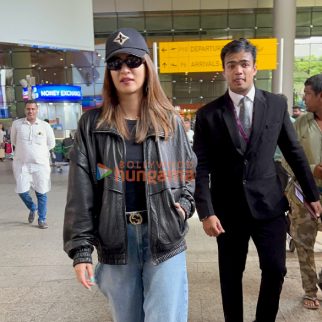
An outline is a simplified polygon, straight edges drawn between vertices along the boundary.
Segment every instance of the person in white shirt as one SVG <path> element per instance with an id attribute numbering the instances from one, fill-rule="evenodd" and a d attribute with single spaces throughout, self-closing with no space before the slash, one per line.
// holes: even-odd
<path id="1" fill-rule="evenodd" d="M 30 210 L 28 218 L 29 223 L 33 223 L 36 212 L 38 209 L 38 227 L 44 229 L 49 227 L 46 220 L 47 206 L 47 193 L 50 189 L 50 171 L 49 152 L 55 145 L 55 138 L 54 133 L 51 127 L 48 123 L 37 118 L 38 108 L 36 102 L 32 100 L 28 100 L 25 104 L 25 111 L 26 117 L 13 122 L 11 130 L 11 140 L 13 145 L 15 145 L 15 152 L 13 164 L 13 171 L 16 182 L 16 191 L 27 207 Z M 31 187 L 34 189 L 37 197 L 38 207 L 33 201 L 29 193 Z"/>
<path id="2" fill-rule="evenodd" d="M 193 140 L 194 132 L 191 128 L 191 121 L 189 120 L 185 120 L 184 122 L 184 126 L 189 142 L 192 146 L 193 143 Z"/>

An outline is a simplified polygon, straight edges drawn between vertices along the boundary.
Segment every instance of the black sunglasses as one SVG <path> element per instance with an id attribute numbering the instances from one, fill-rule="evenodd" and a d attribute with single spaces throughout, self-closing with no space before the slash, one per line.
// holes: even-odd
<path id="1" fill-rule="evenodd" d="M 126 64 L 128 68 L 137 68 L 142 65 L 143 62 L 144 64 L 144 60 L 142 58 L 131 55 L 130 55 L 123 60 L 122 59 L 118 57 L 114 57 L 110 59 L 106 62 L 106 67 L 107 69 L 116 71 L 121 69 L 123 64 L 125 63 Z"/>

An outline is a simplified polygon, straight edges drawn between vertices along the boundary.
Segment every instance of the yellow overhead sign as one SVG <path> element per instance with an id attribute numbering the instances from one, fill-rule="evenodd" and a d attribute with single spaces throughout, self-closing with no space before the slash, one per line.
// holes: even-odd
<path id="1" fill-rule="evenodd" d="M 177 42 L 159 42 L 159 57 L 160 73 L 174 73 L 197 72 L 217 72 L 223 70 L 220 55 L 222 49 L 230 40 L 212 40 L 208 41 L 199 41 Z M 271 70 L 276 69 L 277 59 L 277 38 L 270 38 L 268 39 L 250 39 L 251 43 L 257 47 L 257 57 L 256 62 L 258 70 Z"/>

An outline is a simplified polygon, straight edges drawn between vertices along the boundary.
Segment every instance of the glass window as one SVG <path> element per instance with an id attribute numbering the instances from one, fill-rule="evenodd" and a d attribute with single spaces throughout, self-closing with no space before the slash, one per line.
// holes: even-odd
<path id="1" fill-rule="evenodd" d="M 311 29 L 310 27 L 296 27 L 296 38 L 310 37 Z"/>
<path id="2" fill-rule="evenodd" d="M 145 29 L 144 22 L 144 17 L 140 16 L 141 17 L 127 17 L 119 16 L 118 19 L 118 27 L 116 28 L 127 28 L 125 27 L 133 28 L 139 31 L 143 31 Z"/>
<path id="3" fill-rule="evenodd" d="M 66 82 L 66 73 L 64 68 L 43 68 L 39 70 L 39 83 L 42 84 L 65 84 Z"/>
<path id="4" fill-rule="evenodd" d="M 311 31 L 311 36 L 320 36 L 321 38 L 322 34 L 322 27 L 313 27 Z"/>
<path id="5" fill-rule="evenodd" d="M 17 84 L 14 88 L 15 96 L 16 101 L 23 101 L 22 92 L 22 86 L 18 85 Z M 24 110 L 24 107 L 23 108 Z"/>
<path id="6" fill-rule="evenodd" d="M 167 97 L 172 97 L 172 82 L 168 81 L 162 81 L 161 83 L 161 87 L 162 87 Z"/>
<path id="7" fill-rule="evenodd" d="M 96 56 L 94 53 L 85 51 L 79 51 L 75 52 L 67 52 L 66 55 L 66 61 L 65 65 L 68 67 L 72 66 L 81 67 L 90 67 L 93 65 L 94 65 L 93 57 L 94 55 L 96 61 Z"/>
<path id="8" fill-rule="evenodd" d="M 93 96 L 94 94 L 94 86 L 88 86 L 87 84 L 81 83 L 80 84 L 76 84 L 81 87 L 82 96 Z"/>
<path id="9" fill-rule="evenodd" d="M 105 66 L 105 50 L 96 50 L 93 54 L 93 65 L 96 66 Z"/>
<path id="10" fill-rule="evenodd" d="M 85 84 L 89 87 L 94 81 L 93 76 L 94 76 L 93 72 L 93 68 L 83 67 L 74 67 L 72 68 L 68 68 L 69 72 L 68 71 L 68 76 L 67 83 L 72 84 L 80 85 L 81 84 Z"/>
<path id="11" fill-rule="evenodd" d="M 203 98 L 210 97 L 214 97 L 215 95 L 215 82 L 207 81 L 208 82 L 204 82 L 201 87 L 201 96 L 205 97 Z"/>
<path id="12" fill-rule="evenodd" d="M 95 83 L 100 83 L 101 85 L 104 81 L 105 70 L 105 66 L 99 66 L 101 67 L 96 67 L 95 69 L 96 73 L 94 75 L 94 79 Z"/>
<path id="13" fill-rule="evenodd" d="M 164 34 L 160 33 L 147 32 L 147 38 L 148 36 L 147 43 L 149 48 L 151 49 L 152 47 L 152 43 L 155 42 L 165 42 L 172 41 L 173 39 L 173 35 L 172 33 L 167 35 L 168 34 L 162 35 Z"/>
<path id="14" fill-rule="evenodd" d="M 221 29 L 216 29 L 214 30 L 203 30 L 203 32 L 201 34 L 201 39 L 205 40 L 220 39 L 228 39 L 228 34 L 227 30 Z"/>
<path id="15" fill-rule="evenodd" d="M 206 29 L 215 29 L 220 28 L 224 29 L 228 27 L 228 17 L 226 12 L 221 14 L 205 15 L 201 15 L 201 28 Z"/>
<path id="16" fill-rule="evenodd" d="M 25 108 L 24 103 L 22 100 L 22 94 L 20 93 L 21 98 L 19 100 L 16 104 L 16 116 L 19 117 L 23 117 L 25 116 L 24 109 Z M 17 98 L 17 95 L 16 96 Z"/>
<path id="17" fill-rule="evenodd" d="M 269 38 L 273 36 L 273 29 L 271 28 L 259 28 L 255 30 L 256 39 L 257 38 Z"/>
<path id="18" fill-rule="evenodd" d="M 296 17 L 296 26 L 310 26 L 311 24 L 311 12 L 309 11 L 299 11 L 301 12 L 297 12 Z"/>
<path id="19" fill-rule="evenodd" d="M 100 17 L 98 18 L 94 18 L 94 30 L 95 34 L 98 33 L 111 33 L 117 29 L 117 18 L 115 17 Z"/>
<path id="20" fill-rule="evenodd" d="M 31 58 L 31 54 L 28 50 L 28 52 L 13 52 L 12 55 L 12 63 L 13 67 L 18 68 L 26 68 L 31 67 L 32 63 Z"/>
<path id="21" fill-rule="evenodd" d="M 270 78 L 272 77 L 272 72 L 269 70 L 258 70 L 256 76 L 257 79 Z"/>
<path id="22" fill-rule="evenodd" d="M 65 65 L 65 53 L 61 51 L 41 51 L 38 53 L 32 53 L 31 55 L 31 59 L 33 64 L 38 64 L 38 66 L 45 67 L 58 67 L 63 68 Z"/>
<path id="23" fill-rule="evenodd" d="M 159 16 L 146 16 L 145 22 L 146 26 L 146 30 L 150 31 L 151 30 L 166 30 L 170 31 L 173 27 L 172 26 L 172 16 L 169 14 L 165 15 Z"/>
<path id="24" fill-rule="evenodd" d="M 255 27 L 255 15 L 253 14 L 243 13 L 241 12 L 237 14 L 231 14 L 228 16 L 229 20 L 228 24 L 229 28 L 251 28 Z"/>
<path id="25" fill-rule="evenodd" d="M 6 67 L 10 67 L 12 66 L 11 61 L 11 55 L 7 52 L 1 52 L 0 50 L 0 68 L 1 66 L 5 68 Z"/>
<path id="26" fill-rule="evenodd" d="M 215 89 L 214 98 L 218 97 L 224 94 L 227 89 L 227 84 L 225 80 L 216 79 L 215 83 L 214 81 L 215 87 Z"/>
<path id="27" fill-rule="evenodd" d="M 183 16 L 179 15 L 181 16 L 174 16 L 173 19 L 173 28 L 176 30 L 185 30 L 194 29 L 199 30 L 200 26 L 200 17 L 196 15 L 191 15 Z"/>
<path id="28" fill-rule="evenodd" d="M 174 41 L 183 41 L 198 40 L 200 39 L 200 35 L 198 31 L 194 32 L 189 32 L 183 33 L 185 32 L 179 33 L 175 32 L 173 36 Z"/>
<path id="29" fill-rule="evenodd" d="M 267 79 L 260 79 L 255 81 L 256 87 L 257 87 L 263 90 L 270 91 L 271 91 L 271 80 Z"/>
<path id="30" fill-rule="evenodd" d="M 273 25 L 273 17 L 272 13 L 258 13 L 256 17 L 256 23 L 257 27 L 270 27 L 270 29 Z"/>
<path id="31" fill-rule="evenodd" d="M 34 70 L 30 69 L 31 68 L 26 69 L 20 68 L 14 68 L 13 73 L 13 81 L 15 85 L 21 84 L 18 82 L 22 79 L 26 79 L 26 75 L 27 75 L 38 76 L 36 75 L 35 75 Z M 36 80 L 37 81 L 38 81 L 37 77 Z"/>
<path id="32" fill-rule="evenodd" d="M 255 29 L 230 29 L 228 32 L 228 37 L 233 39 L 244 38 L 254 38 L 255 34 Z"/>
<path id="33" fill-rule="evenodd" d="M 312 12 L 312 22 L 313 26 L 322 26 L 322 11 L 315 11 L 317 12 Z"/>
<path id="34" fill-rule="evenodd" d="M 103 85 L 104 84 L 95 84 L 94 87 L 94 95 L 98 95 L 96 96 L 102 95 Z"/>

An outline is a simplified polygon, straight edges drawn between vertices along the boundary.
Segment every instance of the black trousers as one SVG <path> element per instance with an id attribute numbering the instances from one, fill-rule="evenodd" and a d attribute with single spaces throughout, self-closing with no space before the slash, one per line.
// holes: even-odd
<path id="1" fill-rule="evenodd" d="M 242 280 L 246 262 L 249 240 L 252 238 L 257 249 L 262 274 L 256 312 L 256 322 L 274 322 L 278 311 L 280 295 L 286 272 L 286 234 L 287 228 L 286 219 L 284 214 L 269 220 L 260 221 L 253 218 L 248 214 L 240 214 L 235 222 L 231 218 L 227 220 L 221 220 L 224 228 L 226 232 L 221 235 L 217 238 L 221 289 L 224 313 L 226 322 L 243 322 L 243 293 Z M 236 217 L 236 214 L 231 217 Z"/>

